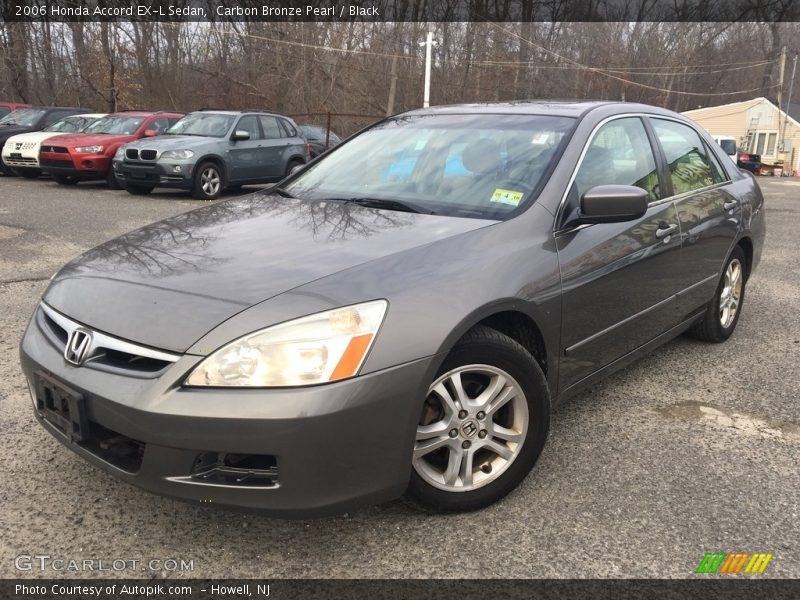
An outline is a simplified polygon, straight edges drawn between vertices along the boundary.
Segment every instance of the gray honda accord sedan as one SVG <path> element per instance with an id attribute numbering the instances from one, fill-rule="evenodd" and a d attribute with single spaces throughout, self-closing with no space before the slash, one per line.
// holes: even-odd
<path id="1" fill-rule="evenodd" d="M 639 104 L 531 102 L 441 107 L 407 112 L 375 124 L 268 190 L 211 205 L 138 229 L 95 248 L 65 266 L 53 278 L 21 342 L 21 359 L 38 421 L 65 446 L 116 477 L 151 491 L 189 501 L 254 508 L 289 517 L 331 514 L 403 496 L 423 509 L 463 512 L 487 506 L 512 491 L 530 472 L 545 445 L 553 405 L 685 331 L 707 342 L 723 342 L 733 333 L 742 311 L 747 280 L 759 261 L 765 234 L 763 197 L 752 175 L 740 171 L 704 131 L 678 113 Z"/>

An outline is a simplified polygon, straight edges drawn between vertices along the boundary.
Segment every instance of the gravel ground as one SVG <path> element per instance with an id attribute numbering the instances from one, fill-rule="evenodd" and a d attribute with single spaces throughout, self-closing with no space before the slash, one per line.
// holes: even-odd
<path id="1" fill-rule="evenodd" d="M 17 356 L 17 345 L 32 311 L 52 272 L 74 255 L 125 230 L 201 205 L 176 192 L 137 197 L 90 184 L 65 189 L 46 180 L 32 181 L 0 178 L 0 357 L 0 570 L 0 577 L 62 575 L 52 571 L 19 573 L 13 559 L 20 554 L 43 554 L 65 559 L 142 560 L 176 558 L 193 562 L 194 571 L 124 571 L 117 575 L 188 577 L 689 577 L 707 551 L 761 551 L 775 554 L 765 576 L 800 578 L 800 402 L 800 319 L 800 278 L 796 232 L 800 217 L 800 180 L 760 179 L 767 198 L 768 238 L 760 268 L 752 277 L 736 335 L 724 345 L 707 345 L 681 337 L 562 406 L 554 415 L 549 442 L 533 474 L 506 500 L 477 514 L 449 516 L 421 515 L 397 501 L 328 520 L 284 521 L 191 505 L 156 497 L 115 480 L 64 449 L 35 422 Z"/>

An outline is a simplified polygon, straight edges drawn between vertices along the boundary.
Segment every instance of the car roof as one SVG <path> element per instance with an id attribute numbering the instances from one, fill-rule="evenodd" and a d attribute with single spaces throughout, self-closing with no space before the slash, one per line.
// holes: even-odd
<path id="1" fill-rule="evenodd" d="M 168 111 L 139 111 L 131 110 L 129 111 L 119 111 L 105 115 L 106 116 L 113 116 L 115 117 L 120 116 L 143 117 L 148 117 L 157 115 L 162 114 L 166 116 L 183 115 L 183 113 L 172 112 Z"/>
<path id="2" fill-rule="evenodd" d="M 509 114 L 532 115 L 546 115 L 570 117 L 580 117 L 593 110 L 601 107 L 612 108 L 617 108 L 619 112 L 648 112 L 657 114 L 674 115 L 672 111 L 658 107 L 644 104 L 612 101 L 575 101 L 553 100 L 523 100 L 519 101 L 447 105 L 413 110 L 401 114 L 405 116 L 410 115 L 459 114 Z"/>
<path id="3" fill-rule="evenodd" d="M 288 118 L 284 115 L 279 113 L 263 110 L 241 110 L 209 109 L 200 109 L 189 114 L 203 113 L 210 114 L 234 115 L 255 114 L 260 114 Z"/>

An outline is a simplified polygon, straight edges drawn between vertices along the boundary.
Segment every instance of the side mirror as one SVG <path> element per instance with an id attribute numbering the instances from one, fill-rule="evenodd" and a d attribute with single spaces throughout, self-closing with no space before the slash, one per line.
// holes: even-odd
<path id="1" fill-rule="evenodd" d="M 245 141 L 250 139 L 250 133 L 244 130 L 236 130 L 231 137 L 231 141 Z"/>
<path id="2" fill-rule="evenodd" d="M 154 137 L 158 135 L 157 131 L 153 129 L 148 129 L 144 131 L 144 137 Z"/>
<path id="3" fill-rule="evenodd" d="M 609 223 L 630 221 L 641 217 L 646 213 L 648 206 L 648 192 L 639 187 L 623 185 L 600 185 L 591 188 L 581 197 L 578 219 L 578 224 L 591 223 Z"/>

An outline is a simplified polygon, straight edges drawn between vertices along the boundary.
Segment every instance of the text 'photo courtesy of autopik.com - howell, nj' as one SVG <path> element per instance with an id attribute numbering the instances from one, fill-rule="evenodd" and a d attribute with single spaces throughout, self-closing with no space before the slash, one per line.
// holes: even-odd
<path id="1" fill-rule="evenodd" d="M 590 0 L 373 0 L 9 0 L 0 7 L 0 472 L 0 597 L 23 600 L 445 598 L 798 598 L 800 594 L 800 333 L 796 230 L 800 221 L 800 7 L 795 1 Z"/>

